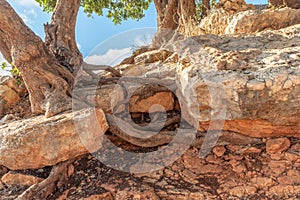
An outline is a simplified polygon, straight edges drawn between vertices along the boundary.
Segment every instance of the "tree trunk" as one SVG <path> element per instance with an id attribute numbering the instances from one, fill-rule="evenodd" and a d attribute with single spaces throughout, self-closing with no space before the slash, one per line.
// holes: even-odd
<path id="1" fill-rule="evenodd" d="M 75 36 L 75 29 L 77 16 L 80 6 L 80 0 L 58 0 L 51 20 L 50 24 L 46 24 L 44 25 L 46 36 L 45 43 L 49 50 L 53 53 L 60 63 L 62 65 L 68 68 L 72 72 L 77 72 L 80 67 L 82 63 L 82 55 L 78 49 Z"/>
<path id="2" fill-rule="evenodd" d="M 194 0 L 154 0 L 157 12 L 157 22 L 158 30 L 154 38 L 152 46 L 157 47 L 161 46 L 167 42 L 173 37 L 179 33 L 185 35 L 190 35 L 191 29 L 190 31 L 191 25 L 195 25 L 195 20 L 196 8 Z"/>
<path id="3" fill-rule="evenodd" d="M 202 0 L 202 16 L 205 17 L 208 15 L 208 11 L 210 10 L 210 0 Z"/>
<path id="4" fill-rule="evenodd" d="M 179 32 L 183 34 L 188 36 L 192 35 L 193 29 L 194 31 L 197 25 L 196 20 L 196 5 L 194 0 L 180 0 L 179 15 Z"/>
<path id="5" fill-rule="evenodd" d="M 42 40 L 31 31 L 8 3 L 4 0 L 0 0 L 0 49 L 5 59 L 14 64 L 20 71 L 26 87 L 29 93 L 29 97 L 30 99 L 32 112 L 36 114 L 46 113 L 48 117 L 71 108 L 71 86 L 73 85 L 74 79 L 73 75 L 64 67 L 59 63 L 53 54 L 49 52 Z"/>

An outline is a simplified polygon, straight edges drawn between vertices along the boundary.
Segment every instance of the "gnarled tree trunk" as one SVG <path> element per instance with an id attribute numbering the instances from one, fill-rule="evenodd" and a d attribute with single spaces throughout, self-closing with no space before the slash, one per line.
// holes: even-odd
<path id="1" fill-rule="evenodd" d="M 62 65 L 68 68 L 72 72 L 77 72 L 80 67 L 82 63 L 82 55 L 78 49 L 75 36 L 75 30 L 76 22 L 78 11 L 80 7 L 80 0 L 58 0 L 52 16 L 51 23 L 44 25 L 46 36 L 45 43 L 49 50 L 53 53 L 60 63 Z"/>
<path id="2" fill-rule="evenodd" d="M 208 15 L 208 11 L 210 10 L 210 0 L 202 0 L 202 16 L 205 17 Z"/>
<path id="3" fill-rule="evenodd" d="M 194 25 L 196 21 L 195 17 L 196 13 L 196 8 L 194 0 L 154 0 L 157 12 L 157 22 L 158 30 L 154 38 L 153 42 L 153 46 L 156 47 L 161 45 L 169 41 L 173 37 L 179 33 L 185 35 L 191 35 L 190 33 L 191 31 L 189 26 L 192 24 Z"/>
<path id="4" fill-rule="evenodd" d="M 4 0 L 0 0 L 0 49 L 5 59 L 12 63 L 20 70 L 26 87 L 28 89 L 32 112 L 38 114 L 45 113 L 48 117 L 71 108 L 71 88 L 74 82 L 74 78 L 70 71 L 62 65 L 48 49 L 41 39 L 32 32 L 8 3 Z"/>

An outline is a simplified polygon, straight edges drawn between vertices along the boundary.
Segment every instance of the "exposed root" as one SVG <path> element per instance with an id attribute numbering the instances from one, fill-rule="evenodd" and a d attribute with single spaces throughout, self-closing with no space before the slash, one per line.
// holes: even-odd
<path id="1" fill-rule="evenodd" d="M 112 67 L 107 65 L 97 65 L 89 64 L 84 62 L 82 65 L 83 65 L 83 70 L 84 70 L 94 78 L 98 78 L 98 74 L 97 76 L 92 70 L 104 70 L 109 72 L 115 77 L 120 77 L 122 76 L 120 72 Z"/>
<path id="2" fill-rule="evenodd" d="M 18 196 L 17 200 L 25 200 L 40 199 L 44 199 L 48 196 L 54 191 L 56 187 L 61 187 L 65 184 L 68 179 L 68 166 L 75 161 L 75 159 L 71 159 L 60 163 L 54 166 L 53 167 L 49 175 L 45 180 L 30 187 L 20 195 Z"/>

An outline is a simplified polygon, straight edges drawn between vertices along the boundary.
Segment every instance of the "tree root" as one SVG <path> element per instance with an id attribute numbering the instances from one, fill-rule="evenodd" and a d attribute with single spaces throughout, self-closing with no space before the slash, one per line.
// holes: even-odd
<path id="1" fill-rule="evenodd" d="M 126 129 L 119 124 L 115 122 L 113 115 L 106 114 L 106 118 L 108 123 L 110 127 L 109 131 L 116 136 L 126 141 L 127 142 L 137 146 L 148 148 L 155 147 L 167 144 L 171 142 L 178 132 L 178 130 L 174 131 L 165 131 L 155 132 L 154 136 L 149 128 L 143 129 L 144 128 L 137 125 L 133 126 L 127 122 L 123 121 L 126 123 Z M 222 145 L 233 144 L 240 145 L 253 144 L 257 144 L 261 143 L 261 139 L 245 136 L 238 133 L 233 132 L 229 131 L 215 131 L 219 136 L 216 145 Z M 195 139 L 191 145 L 197 148 L 201 147 L 204 141 L 206 134 L 215 134 L 213 133 L 208 133 L 196 131 L 192 128 L 180 129 L 180 134 L 195 132 Z M 175 118 L 171 118 L 165 123 L 165 127 L 172 124 L 178 122 L 177 115 Z M 145 137 L 145 133 L 147 135 L 153 135 L 150 137 Z"/>
<path id="2" fill-rule="evenodd" d="M 104 70 L 109 72 L 115 77 L 120 77 L 122 76 L 120 72 L 112 67 L 107 65 L 96 65 L 90 64 L 83 62 L 82 67 L 83 65 L 83 70 L 84 70 L 94 78 L 98 78 L 98 75 L 93 72 L 93 70 Z"/>
<path id="3" fill-rule="evenodd" d="M 43 181 L 39 183 L 35 184 L 30 187 L 20 195 L 18 196 L 16 200 L 25 200 L 40 199 L 44 199 L 48 196 L 54 191 L 56 187 L 61 187 L 65 184 L 68 179 L 68 166 L 75 161 L 75 157 L 74 159 L 68 160 L 60 163 L 54 166 L 53 167 L 48 177 Z"/>

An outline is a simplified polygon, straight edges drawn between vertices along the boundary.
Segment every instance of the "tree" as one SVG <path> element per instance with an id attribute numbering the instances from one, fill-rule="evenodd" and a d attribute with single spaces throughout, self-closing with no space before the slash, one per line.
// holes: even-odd
<path id="1" fill-rule="evenodd" d="M 13 9 L 6 0 L 0 0 L 0 34 L 0 50 L 6 60 L 18 68 L 22 75 L 23 80 L 28 91 L 31 104 L 31 109 L 34 114 L 40 114 L 44 113 L 48 117 L 69 109 L 71 108 L 72 86 L 74 82 L 74 78 L 79 68 L 83 63 L 82 55 L 77 47 L 75 39 L 75 27 L 78 11 L 81 5 L 89 16 L 94 13 L 98 15 L 104 15 L 104 10 L 107 10 L 107 17 L 117 24 L 129 18 L 136 19 L 142 18 L 151 1 L 149 0 L 132 0 L 128 1 L 106 0 L 102 1 L 94 0 L 35 0 L 48 12 L 53 11 L 51 22 L 45 25 L 46 38 L 44 43 L 31 29 L 27 27 L 23 21 Z"/>
<path id="2" fill-rule="evenodd" d="M 154 45 L 161 45 L 164 41 L 168 41 L 173 37 L 175 32 L 185 35 L 194 35 L 193 31 L 197 33 L 197 28 L 198 20 L 206 16 L 212 5 L 213 5 L 217 2 L 214 0 L 154 0 L 157 12 L 157 23 L 158 31 L 154 39 Z"/>

